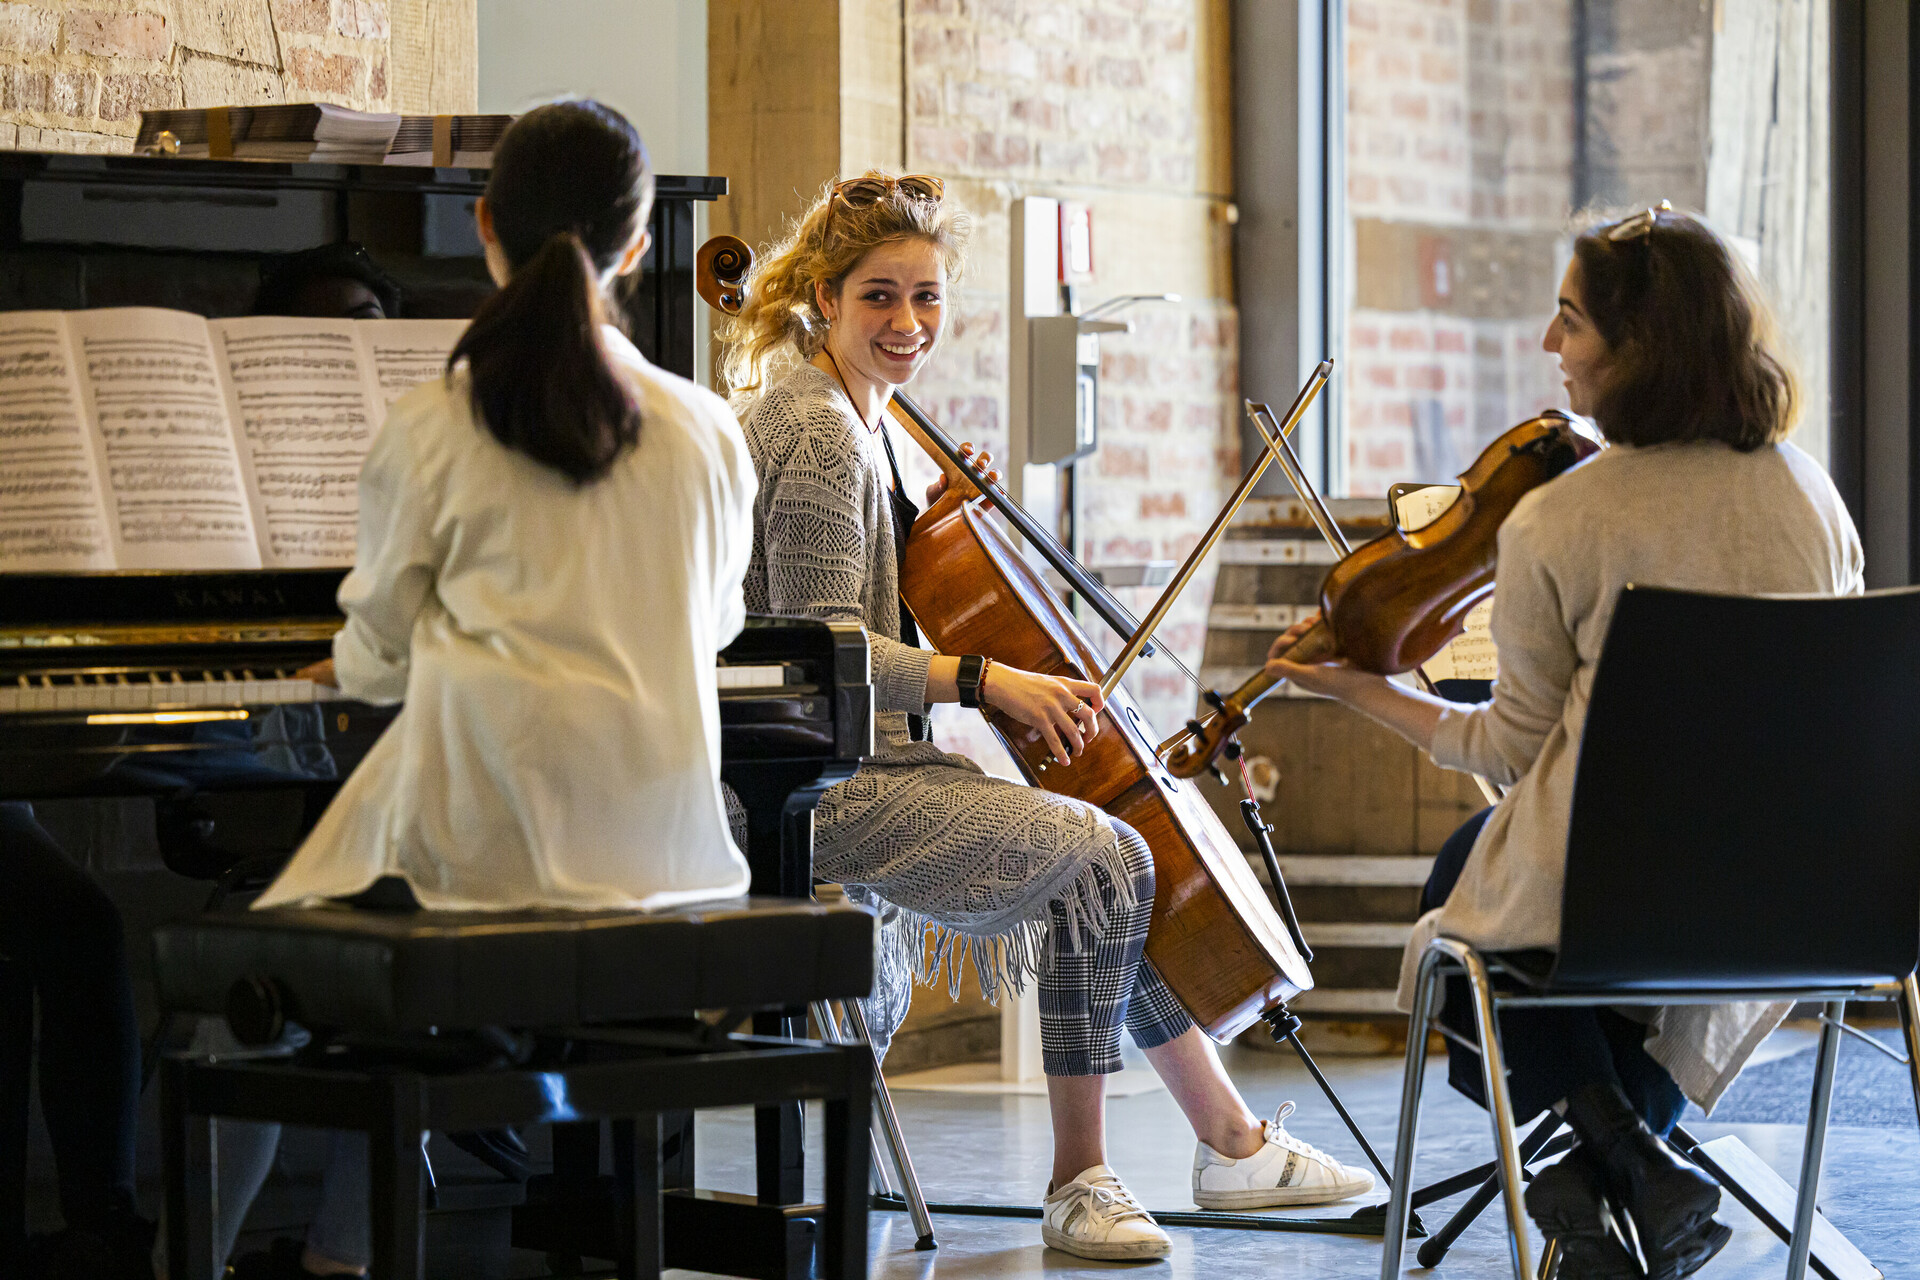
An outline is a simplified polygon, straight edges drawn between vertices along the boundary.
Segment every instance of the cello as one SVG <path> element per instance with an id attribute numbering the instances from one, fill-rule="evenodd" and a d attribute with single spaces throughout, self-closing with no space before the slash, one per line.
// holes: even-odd
<path id="1" fill-rule="evenodd" d="M 1177 779 L 1161 765 L 1148 726 L 1123 688 L 1115 687 L 1099 713 L 1100 731 L 1071 763 L 1056 761 L 1038 731 L 990 709 L 982 709 L 1029 783 L 1092 804 L 1134 827 L 1151 848 L 1157 883 L 1145 955 L 1200 1027 L 1224 1042 L 1314 984 L 1307 963 L 1231 835 L 1193 782 Z M 1123 635 L 1137 628 L 1122 608 L 906 396 L 896 389 L 887 410 L 948 478 L 947 490 L 914 522 L 900 566 L 900 592 L 922 635 L 941 653 L 977 653 L 1014 667 L 1067 679 L 1098 681 L 1105 663 L 1076 618 L 991 515 L 997 509 Z M 715 237 L 696 256 L 696 283 L 703 298 L 726 314 L 739 311 L 749 285 L 752 251 L 735 237 Z"/>

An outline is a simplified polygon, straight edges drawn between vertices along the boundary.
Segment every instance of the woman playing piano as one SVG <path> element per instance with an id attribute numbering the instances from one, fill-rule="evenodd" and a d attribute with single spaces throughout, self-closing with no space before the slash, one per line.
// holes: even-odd
<path id="1" fill-rule="evenodd" d="M 881 1047 L 903 1016 L 913 977 L 931 981 L 943 970 L 955 988 L 969 960 L 988 996 L 1036 979 L 1056 1152 L 1042 1230 L 1048 1244 L 1091 1258 L 1151 1258 L 1165 1255 L 1170 1242 L 1105 1162 L 1103 1075 L 1120 1069 L 1119 1033 L 1131 1031 L 1202 1139 L 1193 1177 L 1195 1200 L 1211 1208 L 1323 1203 L 1366 1191 L 1373 1181 L 1253 1115 L 1225 1075 L 1210 1045 L 1141 955 L 1155 888 L 1152 858 L 1139 834 L 1091 806 L 985 775 L 967 759 L 935 748 L 924 721 L 931 703 L 988 704 L 1041 731 L 1058 759 L 1078 754 L 1097 725 L 1098 686 L 920 649 L 896 587 L 900 549 L 918 509 L 904 491 L 882 418 L 889 395 L 926 365 L 945 329 L 949 287 L 960 268 L 969 221 L 946 201 L 938 178 L 874 173 L 832 186 L 756 270 L 745 307 L 729 329 L 726 368 L 731 387 L 753 403 L 744 425 L 760 483 L 746 599 L 752 609 L 858 623 L 869 632 L 879 734 L 874 757 L 824 797 L 817 811 L 816 870 L 882 910 L 884 944 L 872 1028 Z"/>
<path id="2" fill-rule="evenodd" d="M 742 581 L 751 547 L 753 472 L 739 427 L 718 396 L 652 366 L 606 319 L 608 286 L 641 264 L 654 185 L 643 143 L 624 117 L 592 101 L 548 104 L 519 118 L 503 136 L 476 220 L 498 291 L 483 305 L 452 354 L 446 379 L 416 388 L 393 406 L 361 472 L 357 560 L 339 595 L 347 621 L 335 641 L 331 675 L 350 697 L 405 707 L 258 906 L 314 903 L 357 895 L 379 882 L 434 909 L 649 908 L 745 892 L 749 869 L 731 838 L 720 783 L 715 655 L 743 626 Z M 363 1141 L 340 1140 L 304 1260 L 282 1260 L 281 1274 L 364 1271 L 368 1257 Z"/>
<path id="3" fill-rule="evenodd" d="M 1466 823 L 1440 853 L 1422 905 L 1428 912 L 1407 951 L 1410 966 L 1436 930 L 1494 950 L 1555 946 L 1575 765 L 1596 663 L 1618 593 L 1628 582 L 1731 593 L 1853 593 L 1861 589 L 1862 548 L 1846 510 L 1820 465 L 1786 441 L 1798 411 L 1796 383 L 1775 351 L 1766 307 L 1736 254 L 1700 220 L 1661 206 L 1580 234 L 1543 345 L 1558 357 L 1573 410 L 1591 417 L 1614 446 L 1522 500 L 1500 531 L 1493 633 L 1501 668 L 1489 702 L 1471 707 L 1446 703 L 1339 664 L 1305 667 L 1274 659 L 1268 669 L 1305 689 L 1341 699 L 1430 752 L 1438 763 L 1513 785 L 1504 800 Z M 1689 1098 L 1710 1108 L 1785 1006 L 1657 1009 L 1648 1022 L 1608 1010 L 1534 1009 L 1504 1013 L 1501 1032 L 1516 1112 L 1524 1119 L 1550 1106 L 1563 1110 L 1581 1145 L 1532 1183 L 1526 1202 L 1543 1232 L 1563 1243 L 1562 1280 L 1641 1276 L 1638 1262 L 1606 1227 L 1610 1208 L 1630 1216 L 1653 1277 L 1691 1275 L 1726 1242 L 1728 1230 L 1712 1218 L 1719 1189 L 1663 1143 Z M 1479 1064 L 1451 1046 L 1454 1086 L 1479 1101 Z M 1470 1036 L 1464 982 L 1445 1001 L 1449 1023 Z M 1308 623 L 1275 642 L 1278 655 Z"/>

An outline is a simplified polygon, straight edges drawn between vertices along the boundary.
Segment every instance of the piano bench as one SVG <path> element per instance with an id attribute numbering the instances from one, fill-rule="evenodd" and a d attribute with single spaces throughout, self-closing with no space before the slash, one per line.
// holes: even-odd
<path id="1" fill-rule="evenodd" d="M 860 907 L 780 899 L 736 899 L 653 913 L 531 911 L 478 913 L 321 908 L 218 912 L 156 930 L 156 975 L 163 1010 L 228 1016 L 243 1044 L 274 1041 L 289 1020 L 315 1032 L 306 1050 L 200 1059 L 179 1054 L 162 1062 L 161 1088 L 170 1274 L 183 1280 L 216 1280 L 225 1261 L 215 1255 L 213 1119 L 222 1117 L 367 1132 L 371 1148 L 372 1274 L 386 1280 L 422 1278 L 423 1134 L 548 1123 L 591 1132 L 612 1121 L 615 1210 L 591 1238 L 611 1242 L 620 1276 L 654 1276 L 689 1253 L 674 1222 L 705 1206 L 674 1194 L 663 1226 L 662 1191 L 692 1184 L 683 1166 L 663 1177 L 662 1138 L 694 1109 L 826 1100 L 826 1203 L 818 1214 L 819 1275 L 845 1280 L 866 1275 L 872 1054 L 866 1046 L 720 1033 L 691 1017 L 698 1010 L 787 1009 L 866 994 L 872 987 L 872 917 Z M 752 1204 L 741 1227 L 792 1237 L 793 1206 Z"/>

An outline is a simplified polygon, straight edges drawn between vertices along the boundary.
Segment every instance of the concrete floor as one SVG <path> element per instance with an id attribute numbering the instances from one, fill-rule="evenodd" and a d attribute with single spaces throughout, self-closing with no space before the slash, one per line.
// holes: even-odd
<path id="1" fill-rule="evenodd" d="M 939 1251 L 916 1254 L 911 1226 L 904 1214 L 875 1214 L 871 1232 L 875 1280 L 968 1280 L 975 1277 L 1075 1276 L 1119 1269 L 1179 1277 L 1285 1276 L 1286 1280 L 1377 1276 L 1380 1264 L 1379 1241 L 1353 1237 L 1175 1228 L 1173 1257 L 1160 1265 L 1088 1263 L 1044 1248 L 1033 1220 L 943 1216 L 936 1219 Z M 929 1199 L 949 1202 L 1038 1201 L 1048 1176 L 1049 1136 L 1045 1099 L 902 1092 L 895 1097 Z M 1834 1128 L 1829 1138 L 1821 1201 L 1830 1218 L 1890 1277 L 1920 1276 L 1920 1234 L 1912 1225 L 1920 1200 L 1920 1129 Z M 1188 1189 L 1192 1136 L 1168 1095 L 1156 1092 L 1110 1101 L 1111 1161 L 1149 1209 L 1192 1210 Z M 1289 1097 L 1300 1104 L 1289 1130 L 1355 1164 L 1364 1159 L 1297 1061 L 1274 1053 L 1229 1049 L 1228 1066 L 1255 1108 L 1269 1112 Z M 1453 1093 L 1436 1067 L 1426 1089 L 1417 1177 L 1424 1183 L 1491 1157 L 1485 1114 Z M 1399 1099 L 1401 1062 L 1383 1058 L 1329 1058 L 1323 1063 L 1347 1103 L 1389 1163 Z M 702 1118 L 702 1184 L 720 1189 L 751 1190 L 750 1114 L 723 1111 Z M 1732 1244 L 1699 1275 L 1711 1280 L 1783 1275 L 1787 1249 L 1729 1197 L 1721 1215 L 1736 1231 Z M 1436 1275 L 1495 1277 L 1507 1274 L 1506 1245 L 1492 1212 L 1465 1233 Z M 1802 1131 L 1794 1126 L 1702 1124 L 1691 1126 L 1702 1139 L 1733 1132 L 1791 1181 L 1796 1179 Z M 1296 1212 L 1296 1216 L 1328 1217 L 1348 1214 L 1356 1203 Z M 1457 1199 L 1423 1212 L 1430 1229 L 1444 1221 Z"/>

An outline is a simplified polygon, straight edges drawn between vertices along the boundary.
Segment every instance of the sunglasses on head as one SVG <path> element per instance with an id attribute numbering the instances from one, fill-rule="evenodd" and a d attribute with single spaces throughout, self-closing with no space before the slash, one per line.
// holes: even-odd
<path id="1" fill-rule="evenodd" d="M 1670 201 L 1662 200 L 1656 206 L 1645 209 L 1618 222 L 1604 232 L 1604 236 L 1609 242 L 1621 243 L 1649 236 L 1657 223 L 1658 214 L 1672 212 Z"/>
<path id="2" fill-rule="evenodd" d="M 832 189 L 828 204 L 842 203 L 851 208 L 869 207 L 898 190 L 910 198 L 930 203 L 940 203 L 944 193 L 944 183 L 937 175 L 909 174 L 897 178 L 888 176 L 864 176 L 839 182 Z"/>

